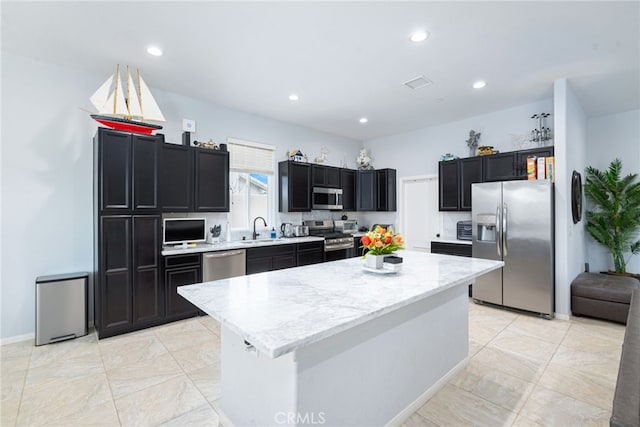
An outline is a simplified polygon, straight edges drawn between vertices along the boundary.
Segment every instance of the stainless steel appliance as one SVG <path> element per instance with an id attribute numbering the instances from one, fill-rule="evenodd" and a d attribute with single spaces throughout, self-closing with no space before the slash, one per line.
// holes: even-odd
<path id="1" fill-rule="evenodd" d="M 457 231 L 457 235 L 456 236 L 458 240 L 472 240 L 472 221 L 458 221 L 456 227 Z"/>
<path id="2" fill-rule="evenodd" d="M 309 234 L 309 227 L 304 225 L 294 225 L 293 228 L 293 235 L 297 237 L 301 237 L 308 236 Z"/>
<path id="3" fill-rule="evenodd" d="M 357 232 L 357 220 L 334 220 L 334 226 L 335 230 L 347 234 L 353 234 Z"/>
<path id="4" fill-rule="evenodd" d="M 472 286 L 473 299 L 539 313 L 553 318 L 555 285 L 554 274 L 554 197 L 553 184 L 545 180 L 534 181 L 512 181 L 472 184 L 472 249 L 473 257 L 505 261 L 502 269 L 480 276 Z"/>
<path id="5" fill-rule="evenodd" d="M 335 230 L 333 220 L 310 220 L 308 221 L 302 221 L 304 225 L 309 227 L 309 235 L 323 237 L 324 239 L 324 248 L 326 261 L 332 261 L 347 258 L 349 251 L 354 247 L 354 240 L 352 236 Z"/>
<path id="6" fill-rule="evenodd" d="M 294 237 L 294 225 L 290 223 L 283 223 L 281 226 L 281 230 L 284 237 Z"/>
<path id="7" fill-rule="evenodd" d="M 219 280 L 246 275 L 246 252 L 243 248 L 239 250 L 232 250 L 203 253 L 203 282 Z"/>
<path id="8" fill-rule="evenodd" d="M 315 187 L 313 188 L 312 203 L 312 209 L 331 210 L 343 210 L 343 205 L 342 199 L 344 190 L 335 188 Z"/>

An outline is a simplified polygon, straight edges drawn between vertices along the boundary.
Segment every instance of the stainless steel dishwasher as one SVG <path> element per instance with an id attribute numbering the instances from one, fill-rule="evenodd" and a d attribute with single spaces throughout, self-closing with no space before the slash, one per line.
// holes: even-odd
<path id="1" fill-rule="evenodd" d="M 203 282 L 212 281 L 246 275 L 246 252 L 243 248 L 239 250 L 232 250 L 203 253 Z"/>

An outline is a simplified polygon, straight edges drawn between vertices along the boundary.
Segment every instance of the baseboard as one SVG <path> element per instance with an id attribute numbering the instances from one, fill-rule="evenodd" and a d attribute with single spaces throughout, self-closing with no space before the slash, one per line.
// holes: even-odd
<path id="1" fill-rule="evenodd" d="M 31 340 L 35 340 L 35 333 L 28 333 L 30 334 L 26 334 L 12 337 L 4 338 L 0 339 L 0 346 L 11 344 L 19 342 Z"/>
<path id="2" fill-rule="evenodd" d="M 469 361 L 469 357 L 466 357 L 434 384 L 418 397 L 415 401 L 410 404 L 385 425 L 385 427 L 396 427 L 400 426 L 414 413 L 420 408 L 443 387 L 447 384 L 447 382 L 464 369 Z"/>

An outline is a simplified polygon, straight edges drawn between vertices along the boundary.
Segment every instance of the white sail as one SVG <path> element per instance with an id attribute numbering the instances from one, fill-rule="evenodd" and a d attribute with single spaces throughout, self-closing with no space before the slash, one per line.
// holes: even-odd
<path id="1" fill-rule="evenodd" d="M 133 118 L 138 119 L 142 119 L 142 112 L 139 100 L 139 97 L 137 92 L 132 78 L 127 67 L 127 96 L 129 111 L 129 115 Z"/>
<path id="2" fill-rule="evenodd" d="M 114 89 L 115 97 L 116 98 L 115 103 L 113 114 L 125 116 L 129 115 L 128 114 L 128 110 L 127 105 L 125 101 L 125 89 L 122 85 L 120 77 L 119 70 L 116 74 L 116 85 Z"/>
<path id="3" fill-rule="evenodd" d="M 138 72 L 138 77 L 140 96 L 140 101 L 142 112 L 144 120 L 148 120 L 164 122 L 165 119 L 158 106 L 148 87 Z"/>
<path id="4" fill-rule="evenodd" d="M 98 111 L 98 114 L 112 113 L 112 107 L 107 110 L 103 110 L 106 106 L 114 76 L 112 74 L 96 91 L 90 98 L 90 101 Z"/>

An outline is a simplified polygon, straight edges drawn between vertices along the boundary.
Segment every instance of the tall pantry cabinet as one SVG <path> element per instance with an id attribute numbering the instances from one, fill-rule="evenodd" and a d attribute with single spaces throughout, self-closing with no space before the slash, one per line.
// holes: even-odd
<path id="1" fill-rule="evenodd" d="M 95 278 L 95 324 L 99 337 L 102 338 L 145 327 L 161 322 L 164 316 L 164 296 L 160 277 L 161 229 L 161 214 L 159 202 L 158 173 L 158 159 L 163 139 L 163 135 L 141 135 L 122 132 L 100 127 L 94 140 L 94 246 L 96 273 Z"/>

